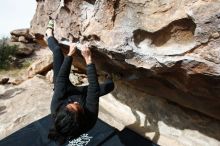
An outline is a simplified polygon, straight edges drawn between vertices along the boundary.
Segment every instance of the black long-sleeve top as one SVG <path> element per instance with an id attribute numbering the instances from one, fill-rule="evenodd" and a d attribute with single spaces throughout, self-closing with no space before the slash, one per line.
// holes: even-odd
<path id="1" fill-rule="evenodd" d="M 61 67 L 58 75 L 56 79 L 54 92 L 51 104 L 51 112 L 52 116 L 56 113 L 61 106 L 66 106 L 67 103 L 71 101 L 72 102 L 76 101 L 80 103 L 80 104 L 84 109 L 85 115 L 87 118 L 85 119 L 88 119 L 88 123 L 87 127 L 90 127 L 94 125 L 97 119 L 98 115 L 98 111 L 99 95 L 100 89 L 97 76 L 96 69 L 94 64 L 89 64 L 86 69 L 88 78 L 89 86 L 88 84 L 87 92 L 82 95 L 74 95 L 74 91 L 70 94 L 67 93 L 68 86 L 70 85 L 69 77 L 72 60 L 72 57 L 68 56 L 66 56 L 63 63 Z"/>

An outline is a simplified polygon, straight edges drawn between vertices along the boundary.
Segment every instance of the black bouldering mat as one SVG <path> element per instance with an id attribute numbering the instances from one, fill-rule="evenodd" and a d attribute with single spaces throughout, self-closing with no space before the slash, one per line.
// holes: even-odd
<path id="1" fill-rule="evenodd" d="M 122 132 L 118 131 L 114 128 L 102 121 L 98 119 L 97 123 L 96 124 L 91 130 L 77 138 L 68 141 L 62 146 L 131 146 L 134 144 L 140 146 L 156 146 L 151 142 L 130 131 L 125 131 L 123 130 Z M 52 123 L 51 116 L 49 115 L 37 121 L 36 121 L 21 129 L 5 138 L 0 141 L 0 146 L 58 146 L 55 142 L 48 139 L 47 136 L 50 127 Z"/>

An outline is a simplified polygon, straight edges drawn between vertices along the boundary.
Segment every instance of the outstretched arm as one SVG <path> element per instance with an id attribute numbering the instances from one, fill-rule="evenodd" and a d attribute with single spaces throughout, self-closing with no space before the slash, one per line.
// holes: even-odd
<path id="1" fill-rule="evenodd" d="M 65 96 L 68 82 L 69 82 L 69 77 L 72 61 L 72 56 L 75 52 L 76 51 L 76 47 L 74 45 L 70 45 L 70 49 L 68 54 L 65 58 L 58 74 L 56 81 L 54 85 L 54 93 L 51 104 L 51 112 L 54 113 L 59 106 L 61 103 L 62 105 L 62 100 L 66 98 Z"/>
<path id="2" fill-rule="evenodd" d="M 86 62 L 87 66 L 86 70 L 87 70 L 88 81 L 89 83 L 87 91 L 86 104 L 85 108 L 89 115 L 88 115 L 91 119 L 94 123 L 95 122 L 97 118 L 98 114 L 99 99 L 100 89 L 99 85 L 96 71 L 95 64 L 93 64 L 90 49 L 89 50 L 88 46 L 84 46 L 82 50 L 82 54 Z"/>
<path id="3" fill-rule="evenodd" d="M 69 81 L 69 77 L 72 61 L 72 56 L 76 51 L 76 46 L 75 44 L 72 44 L 71 43 L 70 48 L 69 52 L 65 58 L 58 74 L 57 79 L 55 85 L 55 92 L 60 92 L 59 90 L 63 88 L 66 88 L 62 90 L 65 90 L 66 89 L 68 81 Z M 63 98 L 59 96 L 58 98 Z M 63 91 L 62 94 L 64 94 Z"/>

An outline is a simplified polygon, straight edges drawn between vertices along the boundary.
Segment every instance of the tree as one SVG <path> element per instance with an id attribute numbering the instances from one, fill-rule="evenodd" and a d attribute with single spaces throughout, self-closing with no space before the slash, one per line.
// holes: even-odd
<path id="1" fill-rule="evenodd" d="M 9 46 L 7 43 L 7 38 L 1 38 L 0 41 L 0 69 L 8 69 L 6 68 L 10 67 L 10 62 L 12 61 L 12 57 L 15 56 L 16 51 L 16 47 L 18 46 L 13 45 L 15 46 Z"/>

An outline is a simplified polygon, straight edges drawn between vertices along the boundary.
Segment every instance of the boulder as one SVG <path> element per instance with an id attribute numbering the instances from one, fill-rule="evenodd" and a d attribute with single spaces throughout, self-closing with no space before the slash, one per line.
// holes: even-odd
<path id="1" fill-rule="evenodd" d="M 7 43 L 11 46 L 16 46 L 16 53 L 14 53 L 18 56 L 27 56 L 31 55 L 34 51 L 35 47 L 35 44 L 26 44 L 19 42 L 9 42 Z"/>
<path id="2" fill-rule="evenodd" d="M 133 102 L 146 99 L 149 103 L 153 101 L 157 103 L 147 104 L 144 102 L 138 102 L 144 115 L 151 117 L 146 123 L 145 133 L 149 134 L 153 131 L 159 132 L 162 140 L 166 137 L 173 138 L 174 144 L 166 144 L 169 145 L 174 145 L 179 142 L 183 145 L 219 145 L 218 129 L 213 128 L 213 132 L 207 133 L 203 131 L 205 127 L 209 127 L 209 124 L 203 126 L 206 122 L 210 124 L 214 121 L 218 125 L 220 118 L 220 65 L 220 39 L 219 35 L 220 29 L 220 5 L 219 1 L 197 0 L 160 0 L 156 1 L 150 0 L 114 0 L 84 1 L 86 0 L 72 1 L 46 0 L 44 1 L 38 1 L 36 12 L 33 18 L 30 30 L 31 32 L 40 36 L 44 34 L 49 15 L 56 19 L 56 29 L 55 36 L 59 41 L 62 37 L 66 38 L 70 32 L 77 41 L 86 42 L 90 42 L 92 46 L 93 57 L 99 74 L 106 72 L 110 73 L 122 81 L 115 83 L 117 87 L 123 86 L 123 89 L 116 92 L 111 100 L 109 105 L 115 105 L 115 102 L 123 103 L 128 106 L 126 112 L 137 108 L 128 103 L 130 97 L 134 97 Z M 194 113 L 199 116 L 192 116 L 181 119 L 181 113 L 175 113 L 175 109 L 170 110 L 163 106 L 159 112 L 150 105 L 160 104 L 160 101 L 154 101 L 153 98 L 161 98 L 177 107 L 179 105 L 190 110 L 182 113 Z M 81 69 L 85 68 L 85 64 L 80 55 L 74 59 L 73 64 Z M 178 129 L 180 133 L 187 131 L 186 135 L 191 135 L 193 139 L 197 139 L 197 142 L 187 143 L 181 134 L 178 135 Z M 215 144 L 201 142 L 200 139 L 206 139 L 200 135 L 205 135 L 216 140 Z M 198 125 L 201 129 L 188 126 L 184 126 L 185 121 L 192 123 L 198 120 Z M 142 91 L 146 95 L 141 98 L 135 94 Z M 166 122 L 167 126 L 159 121 L 164 120 L 173 116 L 175 116 Z M 155 124 L 161 124 L 162 127 L 155 126 L 147 127 L 150 123 Z M 143 123 L 136 123 L 135 126 L 141 128 Z M 173 115 L 162 116 L 174 110 Z M 121 116 L 114 114 L 115 120 Z M 208 122 L 204 119 L 208 117 L 212 117 Z M 181 121 L 175 125 L 171 123 L 177 121 Z M 157 122 L 149 121 L 152 119 L 156 119 Z M 135 120 L 140 120 L 137 115 Z M 172 132 L 177 129 L 177 134 Z M 128 113 L 126 117 L 130 117 Z"/>
<path id="3" fill-rule="evenodd" d="M 220 125 L 219 121 L 190 110 L 185 108 L 180 107 L 162 98 L 157 97 L 153 97 L 144 93 L 131 88 L 120 80 L 116 80 L 115 82 L 117 86 L 112 93 L 100 98 L 99 117 L 106 122 L 121 130 L 125 127 L 128 127 L 142 135 L 146 136 L 161 145 L 168 146 L 172 145 L 179 146 L 197 145 L 200 146 L 212 145 L 214 146 L 219 144 L 219 137 Z M 39 75 L 27 80 L 16 86 L 8 85 L 0 85 L 0 139 L 1 139 L 9 135 L 23 127 L 49 114 L 50 112 L 50 104 L 53 91 L 51 84 L 46 80 L 44 76 Z"/>
<path id="4" fill-rule="evenodd" d="M 50 69 L 51 71 L 53 61 L 52 59 L 52 55 L 47 55 L 49 56 L 45 56 L 36 61 L 32 64 L 30 66 L 27 70 L 28 74 L 29 79 L 30 78 L 37 74 L 46 74 Z"/>
<path id="5" fill-rule="evenodd" d="M 17 29 L 10 32 L 10 34 L 18 37 L 21 36 L 28 36 L 29 34 L 29 28 L 25 28 L 23 29 Z"/>
<path id="6" fill-rule="evenodd" d="M 23 29 L 17 29 L 10 32 L 12 40 L 12 41 L 16 40 L 13 38 L 17 37 L 19 42 L 25 42 L 23 43 L 33 42 L 34 37 L 29 33 L 29 28 L 25 28 Z"/>
<path id="7" fill-rule="evenodd" d="M 28 39 L 27 41 L 26 38 L 23 36 L 19 36 L 18 41 L 24 43 L 28 43 Z"/>
<path id="8" fill-rule="evenodd" d="M 52 90 L 53 92 L 51 85 L 41 76 L 36 76 L 31 79 L 27 80 L 23 82 L 19 85 L 13 86 L 12 85 L 4 86 L 0 85 L 0 139 L 1 139 L 9 135 L 27 125 L 49 114 L 50 112 L 50 105 L 52 94 Z"/>
<path id="9" fill-rule="evenodd" d="M 212 117 L 220 119 L 220 105 L 216 101 L 219 97 L 219 86 L 212 83 L 219 83 L 220 68 L 218 64 L 220 63 L 219 54 L 220 39 L 218 36 L 220 19 L 219 18 L 220 8 L 220 3 L 216 1 L 193 1 L 185 0 L 183 3 L 181 0 L 161 1 L 160 2 L 143 0 L 125 1 L 127 0 L 97 1 L 93 3 L 85 1 L 48 1 L 38 1 L 38 6 L 32 22 L 30 31 L 36 34 L 44 34 L 44 30 L 50 14 L 56 16 L 56 37 L 59 39 L 63 37 L 67 37 L 68 33 L 72 33 L 76 39 L 80 40 L 81 37 L 86 38 L 83 40 L 91 42 L 96 50 L 97 61 L 99 71 L 109 71 L 114 73 L 123 75 L 129 84 L 140 90 L 145 90 L 148 94 L 159 96 Z M 102 56 L 104 60 L 99 59 L 98 56 Z"/>

